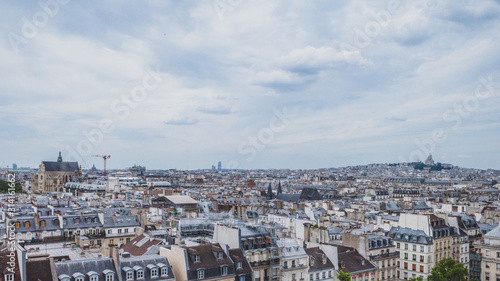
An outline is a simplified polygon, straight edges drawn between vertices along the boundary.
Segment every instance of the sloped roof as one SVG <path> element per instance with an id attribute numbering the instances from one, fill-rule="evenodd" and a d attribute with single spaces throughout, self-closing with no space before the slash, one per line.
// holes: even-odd
<path id="1" fill-rule="evenodd" d="M 26 261 L 26 267 L 27 281 L 52 281 L 53 279 L 51 278 L 53 278 L 50 265 L 50 261 L 48 257 L 44 258 L 31 258 Z"/>
<path id="2" fill-rule="evenodd" d="M 45 167 L 45 171 L 51 171 L 70 172 L 79 171 L 79 167 L 78 162 L 62 162 L 46 161 L 42 161 L 42 163 Z"/>
<path id="3" fill-rule="evenodd" d="M 484 235 L 484 237 L 489 238 L 500 238 L 500 225 L 498 225 L 490 231 Z"/>
<path id="4" fill-rule="evenodd" d="M 143 234 L 137 237 L 128 243 L 122 246 L 123 251 L 130 253 L 130 255 L 135 256 L 140 256 L 150 254 L 157 254 L 159 251 L 159 245 L 163 240 L 153 238 Z"/>
<path id="5" fill-rule="evenodd" d="M 182 195 L 172 195 L 170 196 L 165 196 L 168 200 L 175 204 L 197 204 L 198 202 L 198 201 L 188 196 Z"/>
<path id="6" fill-rule="evenodd" d="M 71 276 L 75 273 L 79 272 L 83 274 L 87 274 L 91 272 L 95 272 L 98 274 L 102 274 L 106 270 L 110 270 L 116 273 L 116 268 L 115 270 L 114 264 L 111 258 L 100 258 L 96 259 L 91 259 L 77 260 L 63 261 L 55 263 L 57 275 L 66 274 Z"/>
<path id="7" fill-rule="evenodd" d="M 315 248 L 307 248 L 305 249 L 306 253 L 310 256 L 310 260 L 314 261 L 310 263 L 309 268 L 309 272 L 328 269 L 335 269 L 334 265 L 333 264 L 330 259 L 328 259 L 322 250 L 318 247 L 313 247 Z M 325 263 L 323 263 L 323 258 L 325 258 Z"/>

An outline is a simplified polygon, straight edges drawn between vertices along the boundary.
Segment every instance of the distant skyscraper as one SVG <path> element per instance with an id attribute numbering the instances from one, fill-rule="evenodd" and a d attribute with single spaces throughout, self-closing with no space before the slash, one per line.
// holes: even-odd
<path id="1" fill-rule="evenodd" d="M 17 165 L 18 164 L 14 163 L 13 162 L 12 167 L 13 170 L 17 170 Z"/>
<path id="2" fill-rule="evenodd" d="M 220 160 L 218 163 L 218 170 L 221 170 L 222 169 L 222 165 Z"/>

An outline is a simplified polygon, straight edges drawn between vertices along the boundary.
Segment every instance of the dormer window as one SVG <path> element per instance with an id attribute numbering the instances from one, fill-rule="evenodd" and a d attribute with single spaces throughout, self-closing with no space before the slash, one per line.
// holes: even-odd
<path id="1" fill-rule="evenodd" d="M 200 262 L 200 255 L 194 255 L 194 262 Z"/>
<path id="2" fill-rule="evenodd" d="M 241 269 L 242 267 L 242 262 L 237 262 L 237 269 Z"/>
<path id="3" fill-rule="evenodd" d="M 226 266 L 221 266 L 221 275 L 223 276 L 228 275 L 228 267 Z"/>
<path id="4" fill-rule="evenodd" d="M 70 280 L 70 276 L 66 274 L 62 274 L 58 276 L 58 279 L 61 281 L 68 281 Z M 7 274 L 6 276 L 7 278 L 7 275 L 12 275 L 12 277 L 15 275 L 11 274 Z M 13 277 L 10 281 L 14 281 Z M 6 281 L 8 280 L 6 277 L 6 280 Z"/>
<path id="5" fill-rule="evenodd" d="M 162 267 L 161 270 L 161 276 L 163 277 L 168 275 L 168 267 L 164 266 L 166 267 Z"/>
<path id="6" fill-rule="evenodd" d="M 323 255 L 322 258 L 322 263 L 325 265 L 327 263 L 327 259 L 326 255 Z"/>
<path id="7" fill-rule="evenodd" d="M 144 270 L 140 270 L 138 271 L 137 272 L 137 279 L 144 279 Z"/>
<path id="8" fill-rule="evenodd" d="M 89 281 L 99 281 L 99 277 L 97 273 L 98 272 L 90 271 L 92 272 L 88 272 L 87 274 L 89 277 Z"/>
<path id="9" fill-rule="evenodd" d="M 158 276 L 158 270 L 159 269 L 155 268 L 151 270 L 151 278 L 157 278 Z"/>
<path id="10" fill-rule="evenodd" d="M 126 280 L 133 280 L 134 278 L 134 272 L 132 271 L 128 271 L 126 274 Z"/>
<path id="11" fill-rule="evenodd" d="M 84 281 L 84 275 L 82 273 L 78 272 L 77 272 L 72 275 L 75 281 Z"/>
<path id="12" fill-rule="evenodd" d="M 205 275 L 205 271 L 204 269 L 201 269 L 197 270 L 197 275 L 198 279 L 204 279 Z"/>
<path id="13" fill-rule="evenodd" d="M 106 281 L 114 281 L 114 274 L 110 273 L 112 274 L 107 274 L 106 277 Z"/>
<path id="14" fill-rule="evenodd" d="M 223 252 L 216 252 L 216 255 L 217 259 L 223 259 Z"/>

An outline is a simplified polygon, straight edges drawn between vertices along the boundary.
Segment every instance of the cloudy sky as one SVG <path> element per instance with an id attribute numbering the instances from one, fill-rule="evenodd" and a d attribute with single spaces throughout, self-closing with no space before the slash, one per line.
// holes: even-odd
<path id="1" fill-rule="evenodd" d="M 242 0 L 173 1 L 94 1 L 43 0 L 38 1 L 2 1 L 0 5 L 0 132 L 0 166 L 13 165 L 37 167 L 42 160 L 56 160 L 59 150 L 66 160 L 78 160 L 83 167 L 102 166 L 102 160 L 91 156 L 109 154 L 108 167 L 123 168 L 138 164 L 153 168 L 171 168 L 188 169 L 209 168 L 220 160 L 225 168 L 313 168 L 422 160 L 432 151 L 435 160 L 467 167 L 500 169 L 500 1 L 476 0 L 354 1 Z"/>

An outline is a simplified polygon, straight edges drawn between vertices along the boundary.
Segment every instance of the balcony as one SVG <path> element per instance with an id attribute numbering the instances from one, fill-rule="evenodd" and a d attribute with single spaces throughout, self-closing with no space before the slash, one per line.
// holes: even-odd
<path id="1" fill-rule="evenodd" d="M 288 271 L 302 269 L 307 268 L 307 266 L 305 265 L 297 265 L 295 266 L 291 266 L 283 267 L 283 271 Z"/>
<path id="2" fill-rule="evenodd" d="M 483 241 L 477 241 L 472 244 L 475 246 L 489 247 L 494 248 L 500 248 L 500 245 L 493 245 L 490 243 L 486 243 Z"/>
<path id="3" fill-rule="evenodd" d="M 391 258 L 395 258 L 399 257 L 399 252 L 393 252 L 391 253 L 387 253 L 375 255 L 371 255 L 369 256 L 370 260 L 375 260 Z"/>

